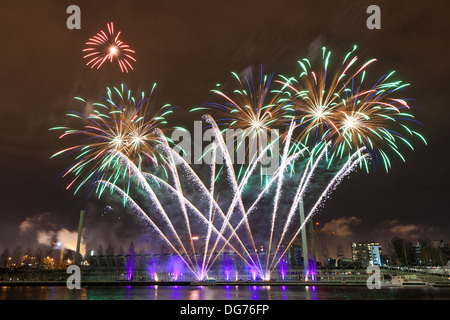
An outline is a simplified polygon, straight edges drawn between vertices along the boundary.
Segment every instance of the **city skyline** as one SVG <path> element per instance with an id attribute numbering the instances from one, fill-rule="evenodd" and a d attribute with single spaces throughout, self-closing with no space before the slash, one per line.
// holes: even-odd
<path id="1" fill-rule="evenodd" d="M 341 252 L 335 257 L 328 256 L 323 252 L 318 252 L 322 249 L 318 243 L 308 245 L 308 256 L 309 264 L 317 264 L 317 268 L 323 269 L 342 268 L 348 268 L 349 260 L 359 268 L 364 268 L 375 265 L 382 266 L 393 266 L 444 267 L 450 250 L 450 241 L 423 239 L 413 244 L 404 239 L 393 238 L 390 243 L 381 243 L 370 241 L 355 241 L 351 243 L 351 256 L 346 256 Z M 25 268 L 45 265 L 49 268 L 60 268 L 72 264 L 75 259 L 76 251 L 66 248 L 59 242 L 52 242 L 49 246 L 41 245 L 35 248 L 25 247 L 5 248 L 0 257 L 0 268 Z M 80 257 L 79 263 L 84 266 L 89 266 L 89 260 L 93 257 L 121 256 L 126 257 L 131 255 L 160 257 L 169 256 L 178 257 L 165 248 L 149 248 L 142 244 L 135 245 L 132 240 L 128 246 L 116 248 L 110 245 L 104 247 L 101 243 L 97 248 L 88 248 Z M 284 259 L 287 266 L 302 266 L 304 263 L 301 244 L 291 244 Z M 260 243 L 255 251 L 260 255 L 266 255 L 268 247 Z M 241 259 L 232 251 L 222 252 L 222 256 L 233 256 L 236 261 Z M 316 253 L 312 252 L 314 246 Z M 217 252 L 209 254 L 218 255 Z M 249 247 L 249 252 L 253 250 Z"/>
<path id="2" fill-rule="evenodd" d="M 422 242 L 429 243 L 432 247 L 439 248 L 450 247 L 450 241 L 448 238 L 442 239 L 436 239 L 425 236 L 415 239 L 402 238 L 395 235 L 391 238 L 381 242 L 368 239 L 355 239 L 348 236 L 346 242 L 333 245 L 334 236 L 334 232 L 329 232 L 316 226 L 314 234 L 314 244 L 312 244 L 312 237 L 311 230 L 308 225 L 307 231 L 308 254 L 311 259 L 314 255 L 318 261 L 324 261 L 330 259 L 344 258 L 346 259 L 354 257 L 354 248 L 355 244 L 360 243 L 376 244 L 385 248 L 392 247 L 392 242 L 398 239 L 410 243 L 413 247 L 420 246 Z M 153 243 L 149 236 L 147 239 L 130 239 L 129 242 L 115 243 L 115 245 L 108 243 L 91 243 L 88 247 L 84 242 L 80 252 L 83 256 L 109 254 L 126 254 L 129 245 L 135 247 L 137 252 L 144 254 L 151 254 L 170 253 L 170 248 L 166 246 Z M 19 249 L 23 252 L 31 250 L 33 252 L 38 251 L 43 249 L 49 251 L 55 250 L 59 252 L 62 251 L 66 254 L 70 252 L 75 253 L 77 233 L 64 230 L 64 236 L 51 233 L 41 233 L 40 237 L 46 238 L 40 243 L 36 244 L 17 244 L 11 247 L 5 247 L 2 252 L 12 252 Z M 268 242 L 260 242 L 255 244 L 257 252 L 267 252 L 268 248 Z M 290 247 L 297 247 L 302 248 L 301 240 L 299 239 L 290 245 Z M 251 246 L 247 245 L 247 250 L 252 251 Z M 384 256 L 392 254 L 385 251 Z M 196 242 L 200 237 L 194 236 Z M 64 246 L 61 241 L 67 241 Z M 286 246 L 287 242 L 281 245 Z M 312 252 L 314 246 L 315 253 Z"/>

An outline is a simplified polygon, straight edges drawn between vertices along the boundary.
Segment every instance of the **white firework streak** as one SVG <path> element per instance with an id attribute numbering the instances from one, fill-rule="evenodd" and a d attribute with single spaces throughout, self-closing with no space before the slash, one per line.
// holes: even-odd
<path id="1" fill-rule="evenodd" d="M 184 197 L 183 198 L 184 204 L 188 206 L 196 215 L 198 217 L 202 220 L 202 222 L 206 224 L 210 230 L 215 232 L 216 235 L 220 237 L 224 240 L 227 240 L 217 229 L 214 225 L 210 223 L 210 220 L 206 218 L 203 214 L 194 204 Z M 153 179 L 163 186 L 164 188 L 172 193 L 176 194 L 178 192 L 175 188 L 165 181 L 158 177 L 150 173 L 142 173 L 149 178 Z M 230 244 L 229 245 L 247 264 L 251 266 L 251 265 L 240 253 L 235 247 Z M 241 245 L 245 248 L 242 242 Z"/>
<path id="2" fill-rule="evenodd" d="M 271 230 L 267 258 L 266 267 L 269 262 L 272 243 L 276 217 L 278 208 L 279 199 L 281 195 L 281 188 L 283 183 L 284 171 L 286 168 L 286 160 L 289 148 L 292 133 L 295 126 L 292 124 L 295 122 L 291 122 L 286 140 L 286 143 L 284 147 L 283 154 L 281 162 L 281 172 L 278 177 L 278 181 L 277 188 L 274 200 L 274 206 L 272 216 Z"/>
<path id="3" fill-rule="evenodd" d="M 183 249 L 191 264 L 193 264 L 189 257 L 189 255 L 169 217 L 162 206 L 159 200 L 143 175 L 143 174 L 135 165 L 130 159 L 120 152 L 116 151 L 118 156 L 125 162 L 127 166 L 135 175 L 138 179 L 138 181 L 142 183 L 146 192 L 150 195 L 150 200 L 156 205 L 157 209 L 161 214 L 164 219 L 168 225 Z"/>
<path id="4" fill-rule="evenodd" d="M 260 152 L 259 156 L 255 160 L 256 154 L 253 156 L 251 161 L 245 172 L 240 184 L 239 184 L 237 193 L 235 193 L 233 200 L 228 212 L 227 217 L 235 206 L 238 199 L 242 202 L 242 194 L 243 190 L 256 167 L 258 163 L 262 160 L 266 153 L 272 146 L 279 137 L 273 141 L 269 144 Z M 220 249 L 219 254 L 225 249 L 226 244 L 228 244 L 231 238 L 235 235 L 237 236 L 236 232 L 239 227 L 243 222 L 247 221 L 247 218 L 250 212 L 243 211 L 243 216 L 238 225 L 234 230 L 232 227 L 232 232 L 224 246 Z M 260 196 L 257 199 L 256 203 L 268 189 L 269 188 L 265 188 Z M 210 265 L 211 267 L 217 258 L 217 255 Z M 261 274 L 262 268 L 260 263 L 260 270 L 257 271 Z M 290 157 L 289 163 L 296 157 Z M 275 172 L 284 172 L 280 168 Z M 237 186 L 236 178 L 234 176 L 233 180 Z M 297 153 L 298 155 L 305 150 L 303 149 Z M 213 249 L 214 251 L 217 245 L 217 240 Z M 283 169 L 288 165 L 285 163 Z M 223 139 L 221 135 L 218 139 Z M 253 260 L 249 254 L 249 256 L 253 263 Z M 253 242 L 253 239 L 250 232 L 251 238 Z M 256 265 L 253 266 L 258 269 Z M 272 181 L 269 186 L 274 182 Z M 278 176 L 280 175 L 276 174 Z"/>
<path id="5" fill-rule="evenodd" d="M 191 262 L 191 266 L 183 257 L 181 253 L 177 250 L 169 239 L 165 235 L 160 229 L 138 204 L 125 192 L 114 184 L 108 181 L 104 180 L 99 180 L 96 182 L 105 186 L 110 188 L 110 189 L 115 191 L 126 199 L 130 206 L 136 210 L 140 215 L 146 219 L 150 224 L 158 233 L 161 237 L 174 251 L 182 260 L 197 278 L 199 278 L 193 267 Z"/>
<path id="6" fill-rule="evenodd" d="M 176 168 L 175 163 L 172 152 L 167 152 L 169 159 L 170 164 L 169 168 L 173 175 L 175 186 L 178 192 L 177 194 L 178 200 L 180 204 L 185 221 L 191 246 L 192 251 L 195 258 L 195 246 L 194 246 L 192 234 L 189 220 L 184 202 L 181 198 L 184 198 L 179 177 L 178 172 Z M 160 129 L 155 129 L 155 131 L 162 139 L 164 143 L 164 150 L 170 149 L 166 138 Z"/>
<path id="7" fill-rule="evenodd" d="M 298 203 L 303 196 L 305 192 L 311 178 L 320 161 L 323 157 L 327 149 L 323 148 L 321 152 L 314 162 L 312 166 L 308 171 L 308 169 L 311 165 L 313 157 L 309 159 L 306 167 L 298 186 L 294 199 L 293 203 Z M 292 205 L 288 214 L 281 236 L 274 254 L 274 259 L 279 249 L 293 217 L 296 211 L 296 206 Z"/>
<path id="8" fill-rule="evenodd" d="M 230 211 L 234 208 L 237 199 L 242 199 L 242 193 L 244 188 L 252 174 L 256 168 L 258 164 L 264 156 L 265 154 L 271 147 L 276 141 L 272 141 L 271 143 L 264 148 L 260 154 L 246 170 L 239 186 L 238 193 L 235 194 L 232 204 L 229 209 Z M 229 236 L 226 242 L 219 251 L 219 254 L 224 250 L 226 245 L 228 244 L 231 238 L 235 235 L 237 236 L 236 232 L 239 227 L 247 218 L 250 212 L 244 212 L 244 216 L 240 221 L 235 229 L 232 229 L 232 233 Z M 268 189 L 268 187 L 263 190 L 261 195 L 257 198 L 256 203 L 261 198 L 263 193 L 265 193 Z M 279 172 L 283 172 L 279 169 L 274 173 L 277 177 Z M 214 263 L 215 259 L 210 265 L 211 267 Z M 215 250 L 217 242 L 213 249 Z M 269 186 L 273 183 L 273 179 Z M 251 256 L 249 254 L 250 258 L 251 260 Z"/>
<path id="9" fill-rule="evenodd" d="M 232 184 L 233 194 L 235 195 L 239 193 L 239 187 L 235 177 L 236 177 L 230 156 L 227 148 L 225 144 L 221 133 L 215 121 L 210 115 L 206 114 L 207 115 L 203 115 L 203 119 L 212 126 L 215 135 L 218 142 L 218 145 L 222 153 L 225 163 L 228 175 L 228 181 Z M 250 238 L 254 252 L 256 252 L 256 248 L 252 234 L 251 229 L 245 214 L 245 209 L 242 201 L 242 197 L 235 197 L 236 201 L 238 201 L 240 209 L 244 218 L 245 218 L 245 222 Z M 235 201 L 233 201 L 232 205 L 228 211 L 227 218 L 230 219 L 235 205 Z M 256 255 L 259 265 L 259 271 L 261 274 L 261 264 L 259 260 L 259 256 Z M 251 259 L 250 253 L 249 255 L 250 259 Z"/>
<path id="10" fill-rule="evenodd" d="M 257 206 L 257 204 L 267 192 L 275 181 L 277 180 L 279 175 L 283 173 L 284 169 L 284 168 L 279 167 L 275 172 L 272 177 L 259 194 L 249 209 L 245 212 L 246 217 L 243 217 L 239 222 L 233 232 L 228 238 L 226 243 L 222 247 L 219 251 L 219 254 L 224 250 L 226 245 L 235 234 L 244 221 L 253 211 Z M 304 148 L 297 152 L 291 156 L 286 160 L 286 167 L 288 166 L 300 156 L 306 148 Z M 252 171 L 256 168 L 254 168 L 250 171 Z"/>
<path id="11" fill-rule="evenodd" d="M 364 147 L 359 149 L 350 157 L 328 185 L 322 193 L 311 210 L 290 241 L 286 248 L 275 263 L 275 265 L 272 261 L 273 268 L 268 272 L 272 273 L 274 269 L 278 264 L 292 243 L 304 227 L 307 222 L 311 219 L 317 210 L 320 205 L 323 205 L 323 199 L 340 183 L 342 179 L 355 169 L 356 166 L 364 159 L 370 155 L 366 154 L 361 155 L 361 151 L 366 149 Z M 300 197 L 293 202 L 292 207 L 297 207 Z"/>
<path id="12" fill-rule="evenodd" d="M 195 172 L 179 154 L 175 150 L 171 149 L 170 150 L 180 165 L 181 163 L 188 172 L 189 177 L 191 182 L 201 189 L 202 195 L 207 197 L 209 201 L 213 204 L 214 208 L 221 216 L 224 220 L 224 224 L 221 226 L 224 228 L 226 224 L 233 232 L 235 234 L 233 227 L 228 219 L 218 204 L 214 199 L 213 196 Z M 246 252 L 245 246 L 240 238 L 236 236 L 237 240 L 244 250 Z M 208 260 L 207 265 L 208 265 L 211 258 L 211 255 Z M 220 233 L 221 237 L 223 233 L 223 229 Z M 160 180 L 161 183 L 166 183 L 162 180 Z M 211 250 L 214 251 L 215 247 Z M 146 172 L 144 175 L 148 175 Z M 253 259 L 250 257 L 251 261 Z M 154 177 L 158 179 L 160 178 Z"/>
<path id="13" fill-rule="evenodd" d="M 173 149 L 170 149 L 179 162 L 185 166 L 189 170 L 191 181 L 195 182 L 197 186 L 201 187 L 203 195 L 209 197 L 210 204 L 217 210 L 221 213 L 224 219 L 224 224 L 227 223 L 232 230 L 234 230 L 228 219 L 227 220 L 225 216 L 219 205 L 214 200 L 213 196 L 210 191 L 208 191 L 206 187 L 190 166 L 188 166 L 184 159 L 177 154 Z M 156 180 L 160 184 L 170 189 L 174 193 L 176 193 L 180 200 L 183 201 L 183 205 L 188 204 L 189 207 L 195 211 L 197 215 L 201 217 L 203 220 L 206 219 L 200 211 L 183 196 L 180 197 L 179 191 L 160 178 L 149 173 L 141 173 L 145 176 L 150 177 Z M 238 250 L 228 243 L 229 239 L 226 240 L 225 247 L 227 243 L 247 264 L 251 265 L 239 252 Z M 219 236 L 216 241 L 218 242 L 220 237 L 225 239 L 222 232 L 219 233 L 211 223 L 209 223 L 209 220 L 206 220 L 209 228 L 213 228 L 217 232 Z M 244 250 L 244 252 L 247 252 L 244 245 L 238 236 L 237 239 Z M 208 261 L 205 265 L 209 265 L 211 254 Z M 250 255 L 249 257 L 251 261 L 255 264 Z M 212 182 L 214 179 L 212 176 L 211 178 Z M 163 147 L 168 147 L 166 146 L 160 146 Z"/>
<path id="14" fill-rule="evenodd" d="M 211 170 L 210 179 L 210 190 L 209 192 L 211 196 L 209 203 L 209 212 L 208 219 L 209 223 L 207 233 L 204 254 L 202 268 L 202 276 L 204 276 L 206 269 L 206 257 L 208 250 L 209 242 L 211 234 L 211 228 L 213 224 L 212 220 L 213 206 L 214 199 L 213 198 L 214 194 L 215 176 L 215 161 L 211 161 L 210 170 Z M 214 142 L 213 147 L 211 159 L 216 159 L 216 153 L 215 144 Z"/>

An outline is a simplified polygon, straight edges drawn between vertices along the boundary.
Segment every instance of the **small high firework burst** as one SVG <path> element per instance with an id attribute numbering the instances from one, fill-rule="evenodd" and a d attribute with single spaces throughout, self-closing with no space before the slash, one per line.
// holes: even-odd
<path id="1" fill-rule="evenodd" d="M 102 30 L 86 42 L 87 47 L 82 51 L 87 54 L 83 57 L 86 59 L 90 59 L 86 65 L 92 68 L 96 67 L 98 69 L 107 61 L 113 62 L 114 59 L 117 60 L 119 66 L 122 72 L 128 72 L 128 69 L 134 70 L 130 62 L 137 60 L 131 55 L 135 53 L 129 46 L 119 39 L 122 31 L 115 32 L 113 22 L 107 23 L 107 32 Z"/>

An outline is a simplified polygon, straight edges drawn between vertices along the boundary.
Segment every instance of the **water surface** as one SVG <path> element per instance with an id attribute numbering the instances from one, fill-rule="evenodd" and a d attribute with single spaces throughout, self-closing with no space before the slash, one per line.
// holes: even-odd
<path id="1" fill-rule="evenodd" d="M 228 286 L 90 286 L 72 290 L 62 286 L 2 286 L 0 290 L 0 300 L 376 300 L 450 300 L 450 287 L 424 287 L 390 288 L 375 289 L 371 290 L 363 286 Z"/>

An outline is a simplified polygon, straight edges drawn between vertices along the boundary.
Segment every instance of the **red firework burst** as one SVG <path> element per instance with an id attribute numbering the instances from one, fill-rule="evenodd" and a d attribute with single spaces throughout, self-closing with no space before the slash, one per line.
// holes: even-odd
<path id="1" fill-rule="evenodd" d="M 89 46 L 82 51 L 87 54 L 83 57 L 90 60 L 86 65 L 92 68 L 97 67 L 98 70 L 108 59 L 111 62 L 116 59 L 122 72 L 128 72 L 129 67 L 132 71 L 134 69 L 129 61 L 137 61 L 131 54 L 135 53 L 129 46 L 119 39 L 121 32 L 120 30 L 115 34 L 113 22 L 107 24 L 108 31 L 107 33 L 102 30 L 94 36 L 90 38 L 86 45 Z"/>

